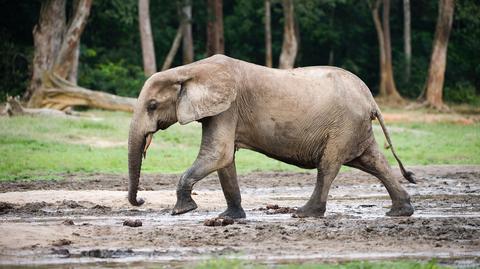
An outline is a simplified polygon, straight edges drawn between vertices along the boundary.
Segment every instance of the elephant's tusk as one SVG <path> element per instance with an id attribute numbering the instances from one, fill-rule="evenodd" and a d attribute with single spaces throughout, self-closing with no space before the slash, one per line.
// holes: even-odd
<path id="1" fill-rule="evenodd" d="M 146 156 L 146 153 L 149 146 L 152 140 L 153 136 L 153 134 L 151 133 L 149 133 L 146 138 L 146 142 L 143 153 L 143 157 L 145 160 Z"/>

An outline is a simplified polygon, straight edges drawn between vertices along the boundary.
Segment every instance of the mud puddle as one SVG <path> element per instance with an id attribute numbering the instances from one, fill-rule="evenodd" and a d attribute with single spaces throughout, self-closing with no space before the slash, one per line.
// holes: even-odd
<path id="1" fill-rule="evenodd" d="M 428 260 L 434 257 L 445 263 L 461 266 L 480 265 L 480 166 L 430 166 L 414 168 L 420 183 L 416 185 L 404 184 L 412 197 L 415 214 L 408 218 L 391 218 L 384 216 L 391 203 L 383 186 L 375 179 L 361 172 L 348 172 L 340 174 L 331 190 L 325 217 L 316 219 L 296 219 L 291 217 L 291 210 L 304 204 L 313 190 L 316 175 L 309 173 L 255 173 L 239 177 L 242 193 L 242 201 L 248 219 L 225 226 L 204 226 L 204 220 L 214 218 L 226 208 L 217 177 L 211 176 L 196 185 L 194 198 L 199 206 L 198 210 L 179 216 L 169 215 L 175 200 L 175 176 L 150 175 L 140 183 L 144 190 L 138 194 L 147 201 L 141 208 L 134 208 L 127 204 L 125 191 L 118 186 L 118 175 L 97 175 L 76 186 L 79 174 L 58 182 L 30 182 L 0 183 L 0 189 L 8 189 L 0 194 L 0 232 L 4 235 L 0 239 L 0 265 L 44 265 L 50 268 L 67 268 L 72 265 L 82 268 L 128 266 L 135 268 L 163 265 L 174 267 L 195 263 L 213 257 L 231 257 L 265 263 L 316 262 L 333 262 L 355 260 L 409 259 Z M 123 225 L 126 220 L 141 222 L 142 226 L 132 227 Z M 53 190 L 43 190 L 47 184 Z M 70 179 L 73 187 L 67 188 Z M 15 184 L 21 187 L 15 192 Z"/>

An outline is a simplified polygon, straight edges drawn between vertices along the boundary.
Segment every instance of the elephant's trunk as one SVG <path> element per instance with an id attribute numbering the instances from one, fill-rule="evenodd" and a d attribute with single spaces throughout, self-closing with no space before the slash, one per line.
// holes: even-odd
<path id="1" fill-rule="evenodd" d="M 129 179 L 128 195 L 128 199 L 131 204 L 135 206 L 139 206 L 143 204 L 144 200 L 140 198 L 137 199 L 137 194 L 139 182 L 141 166 L 142 164 L 142 155 L 144 147 L 146 142 L 145 135 L 140 132 L 141 128 L 137 128 L 135 121 L 135 119 L 133 119 L 130 127 L 128 145 L 128 157 Z"/>

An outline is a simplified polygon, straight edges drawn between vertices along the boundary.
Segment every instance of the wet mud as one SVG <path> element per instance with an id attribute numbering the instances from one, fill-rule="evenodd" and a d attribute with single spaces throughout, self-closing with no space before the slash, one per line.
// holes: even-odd
<path id="1" fill-rule="evenodd" d="M 87 174 L 65 175 L 63 180 L 49 181 L 5 182 L 0 184 L 0 265 L 42 265 L 61 268 L 73 265 L 86 268 L 129 264 L 133 268 L 153 264 L 174 266 L 219 256 L 232 257 L 269 263 L 302 262 L 306 261 L 333 262 L 352 260 L 406 259 L 427 260 L 435 257 L 443 263 L 458 265 L 480 265 L 480 166 L 428 166 L 413 168 L 418 180 L 416 185 L 401 181 L 411 195 L 416 212 L 412 217 L 391 218 L 384 216 L 391 204 L 388 194 L 379 181 L 367 174 L 353 170 L 339 174 L 331 189 L 324 218 L 291 218 L 292 212 L 307 201 L 314 187 L 315 173 L 253 173 L 239 177 L 243 205 L 248 218 L 240 220 L 227 220 L 217 217 L 226 207 L 218 178 L 212 175 L 197 184 L 194 189 L 198 210 L 179 216 L 170 216 L 175 200 L 175 189 L 178 175 L 147 175 L 142 178 L 140 196 L 147 200 L 142 207 L 130 207 L 126 198 L 126 177 L 121 175 L 101 174 Z"/>

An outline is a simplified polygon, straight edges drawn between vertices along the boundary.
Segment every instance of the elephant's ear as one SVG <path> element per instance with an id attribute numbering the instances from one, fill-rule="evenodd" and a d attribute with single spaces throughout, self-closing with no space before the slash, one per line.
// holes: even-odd
<path id="1" fill-rule="evenodd" d="M 208 74 L 201 74 L 199 72 L 183 83 L 178 97 L 176 110 L 178 122 L 183 125 L 184 124 L 207 117 L 216 115 L 230 108 L 231 104 L 236 99 L 236 90 L 235 81 L 230 73 L 227 71 L 222 70 L 216 66 L 212 68 L 211 66 L 207 66 L 201 69 L 204 70 L 208 70 Z"/>

